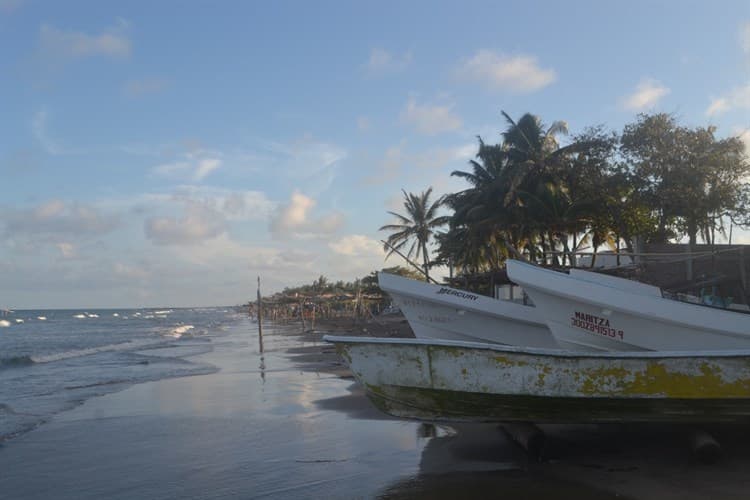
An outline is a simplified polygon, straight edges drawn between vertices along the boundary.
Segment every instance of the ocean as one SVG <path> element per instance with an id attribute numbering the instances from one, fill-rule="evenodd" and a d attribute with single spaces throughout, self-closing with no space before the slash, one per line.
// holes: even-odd
<path id="1" fill-rule="evenodd" d="M 227 327 L 241 318 L 241 313 L 231 308 L 205 308 L 177 309 L 46 310 L 19 310 L 0 313 L 0 442 L 32 430 L 50 419 L 53 415 L 72 408 L 93 397 L 121 390 L 133 384 L 167 378 L 212 373 L 217 369 L 209 364 L 191 361 L 191 357 L 211 351 L 213 339 L 222 336 Z"/>

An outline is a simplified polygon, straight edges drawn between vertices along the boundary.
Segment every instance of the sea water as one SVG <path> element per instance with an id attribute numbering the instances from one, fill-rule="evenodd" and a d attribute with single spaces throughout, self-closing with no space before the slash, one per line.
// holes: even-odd
<path id="1" fill-rule="evenodd" d="M 55 414 L 75 406 L 90 398 L 119 390 L 136 383 L 174 377 L 211 373 L 216 369 L 208 364 L 191 361 L 192 356 L 210 351 L 212 339 L 221 335 L 224 329 L 240 317 L 240 313 L 231 308 L 163 309 L 57 310 L 34 310 L 4 311 L 0 317 L 0 442 L 37 427 Z"/>

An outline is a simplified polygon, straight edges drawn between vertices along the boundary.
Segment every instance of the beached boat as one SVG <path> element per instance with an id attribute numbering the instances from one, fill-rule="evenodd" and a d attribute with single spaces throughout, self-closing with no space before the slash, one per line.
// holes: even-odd
<path id="1" fill-rule="evenodd" d="M 703 422 L 750 421 L 750 351 L 690 352 L 576 352 L 463 342 L 417 339 L 393 339 L 325 336 L 324 340 L 332 342 L 374 404 L 385 413 L 400 417 L 427 420 L 489 422 L 512 421 L 595 423 L 608 422 Z"/>
<path id="2" fill-rule="evenodd" d="M 399 307 L 409 323 L 417 338 L 489 342 L 533 347 L 554 348 L 559 347 L 543 320 L 536 312 L 535 308 L 522 303 L 506 300 L 499 300 L 473 293 L 444 286 L 431 284 L 391 274 L 380 272 L 378 278 L 380 288 L 390 295 L 395 305 Z"/>
<path id="3" fill-rule="evenodd" d="M 562 348 L 574 350 L 618 350 L 622 351 L 645 350 L 686 350 L 691 351 L 737 349 L 750 349 L 750 317 L 745 313 L 663 298 L 658 288 L 611 276 L 585 277 L 575 273 L 567 274 L 512 260 L 507 262 L 507 269 L 510 279 L 522 286 L 536 305 L 539 316 L 544 320 Z"/>

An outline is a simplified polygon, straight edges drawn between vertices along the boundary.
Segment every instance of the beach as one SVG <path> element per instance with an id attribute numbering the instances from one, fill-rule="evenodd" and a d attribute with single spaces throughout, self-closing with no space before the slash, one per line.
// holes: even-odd
<path id="1" fill-rule="evenodd" d="M 717 465 L 702 465 L 692 457 L 682 429 L 659 426 L 543 426 L 549 438 L 542 462 L 532 460 L 496 425 L 438 425 L 394 419 L 374 409 L 331 348 L 320 339 L 325 332 L 387 336 L 409 336 L 408 324 L 399 316 L 355 324 L 349 319 L 317 324 L 314 332 L 302 333 L 301 324 L 265 325 L 261 354 L 256 324 L 243 317 L 213 340 L 213 350 L 192 355 L 188 360 L 216 367 L 211 373 L 140 383 L 123 390 L 93 398 L 0 446 L 0 498 L 448 498 L 463 497 L 592 498 L 745 498 L 748 484 L 745 471 L 750 463 L 745 429 L 725 427 L 715 434 L 723 444 L 723 456 Z"/>

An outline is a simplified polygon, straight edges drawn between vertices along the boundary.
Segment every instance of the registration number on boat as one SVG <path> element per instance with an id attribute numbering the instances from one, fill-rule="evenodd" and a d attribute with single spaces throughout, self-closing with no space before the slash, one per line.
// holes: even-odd
<path id="1" fill-rule="evenodd" d="M 607 318 L 577 311 L 575 311 L 573 317 L 571 317 L 571 326 L 612 338 L 622 340 L 624 339 L 624 331 L 611 327 L 609 319 Z"/>

